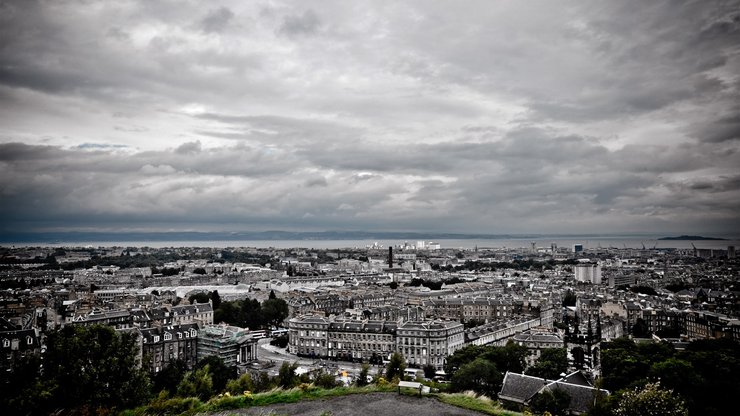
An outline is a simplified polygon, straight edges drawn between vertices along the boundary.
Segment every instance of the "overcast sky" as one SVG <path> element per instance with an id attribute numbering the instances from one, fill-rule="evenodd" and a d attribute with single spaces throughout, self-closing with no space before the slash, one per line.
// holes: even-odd
<path id="1" fill-rule="evenodd" d="M 362 1 L 62 1 L 0 1 L 0 231 L 100 231 L 361 230 L 492 233 L 740 233 L 740 6 L 737 1 Z"/>

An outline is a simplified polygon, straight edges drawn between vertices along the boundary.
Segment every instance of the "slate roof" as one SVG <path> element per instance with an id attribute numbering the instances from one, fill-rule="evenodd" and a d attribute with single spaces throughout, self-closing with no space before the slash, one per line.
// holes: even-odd
<path id="1" fill-rule="evenodd" d="M 172 341 L 190 338 L 191 333 L 192 335 L 191 329 L 196 331 L 194 337 L 197 337 L 197 332 L 199 328 L 197 324 L 185 324 L 181 325 L 177 325 L 158 328 L 141 329 L 141 334 L 143 339 L 143 343 L 147 344 L 151 344 L 155 343 L 154 338 L 155 336 L 159 336 L 160 342 L 165 342 L 164 337 L 165 333 L 168 333 L 172 335 Z M 184 335 L 179 336 L 180 332 Z"/>
<path id="2" fill-rule="evenodd" d="M 589 382 L 580 372 L 572 373 L 562 379 L 556 381 L 515 373 L 507 372 L 504 378 L 502 388 L 499 394 L 499 398 L 503 400 L 521 404 L 526 404 L 529 400 L 537 394 L 545 390 L 552 391 L 556 389 L 560 389 L 566 392 L 571 398 L 569 409 L 573 412 L 580 414 L 586 412 L 592 404 L 597 394 L 606 395 L 610 393 L 606 390 L 600 390 L 588 385 L 582 385 Z"/>
<path id="3" fill-rule="evenodd" d="M 592 384 L 585 376 L 581 371 L 576 371 L 570 374 L 569 374 L 561 380 L 567 383 L 591 387 Z"/>
<path id="4" fill-rule="evenodd" d="M 32 350 L 40 347 L 39 341 L 37 337 L 34 329 L 20 329 L 16 330 L 4 331 L 0 332 L 0 351 L 5 354 L 14 350 L 26 351 L 27 350 Z M 16 343 L 12 343 L 15 339 Z"/>
<path id="5" fill-rule="evenodd" d="M 587 412 L 594 402 L 597 394 L 607 395 L 610 393 L 605 390 L 599 390 L 589 386 L 585 386 L 556 381 L 543 388 L 543 392 L 546 389 L 551 391 L 558 389 L 565 391 L 570 396 L 571 400 L 569 405 L 569 409 L 574 412 L 581 413 Z"/>
<path id="6" fill-rule="evenodd" d="M 554 381 L 536 377 L 530 376 L 522 374 L 507 372 L 504 378 L 502 388 L 499 394 L 501 399 L 523 404 L 541 390 L 547 385 Z"/>

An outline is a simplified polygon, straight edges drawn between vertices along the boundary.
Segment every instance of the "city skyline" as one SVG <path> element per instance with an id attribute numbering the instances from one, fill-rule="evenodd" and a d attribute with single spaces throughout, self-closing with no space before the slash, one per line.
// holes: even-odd
<path id="1" fill-rule="evenodd" d="M 358 4 L 345 2 L 171 2 L 11 1 L 0 3 L 0 232 L 65 232 L 300 231 L 351 230 L 489 234 L 630 233 L 736 235 L 740 232 L 740 106 L 740 15 L 736 2 L 561 2 L 427 2 Z"/>

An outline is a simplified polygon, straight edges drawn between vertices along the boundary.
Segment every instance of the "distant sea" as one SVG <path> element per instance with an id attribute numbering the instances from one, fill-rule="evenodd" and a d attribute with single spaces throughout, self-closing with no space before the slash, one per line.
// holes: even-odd
<path id="1" fill-rule="evenodd" d="M 0 242 L 0 246 L 11 247 L 68 247 L 77 246 L 108 247 L 112 246 L 165 248 L 166 247 L 205 247 L 216 248 L 239 247 L 270 248 L 299 248 L 322 249 L 358 248 L 376 245 L 384 248 L 406 243 L 414 246 L 418 240 L 391 239 L 284 239 L 256 240 L 157 240 L 130 240 L 125 239 L 106 241 L 94 239 L 86 241 L 84 240 L 70 239 L 71 240 Z M 424 239 L 425 242 L 433 241 L 440 244 L 443 249 L 458 248 L 462 249 L 485 248 L 530 248 L 533 241 L 537 247 L 550 247 L 553 242 L 559 247 L 571 248 L 575 244 L 582 244 L 584 248 L 625 248 L 640 249 L 644 247 L 691 249 L 693 243 L 697 248 L 710 249 L 725 249 L 729 246 L 740 248 L 740 239 L 686 241 L 682 240 L 658 240 L 661 236 L 647 236 L 643 237 L 627 236 L 531 236 L 519 238 L 473 238 L 451 239 Z"/>

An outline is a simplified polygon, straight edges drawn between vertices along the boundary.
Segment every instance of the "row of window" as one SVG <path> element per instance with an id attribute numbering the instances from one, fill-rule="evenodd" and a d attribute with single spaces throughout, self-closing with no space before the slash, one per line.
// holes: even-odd
<path id="1" fill-rule="evenodd" d="M 193 338 L 197 337 L 197 331 L 191 328 L 190 331 L 178 332 L 178 339 L 183 339 L 183 334 L 186 339 L 191 337 Z M 173 339 L 172 333 L 166 331 L 163 337 L 164 341 L 169 341 Z M 160 335 L 153 335 L 153 342 L 156 343 L 160 341 Z M 143 342 L 146 343 L 146 337 Z"/>
<path id="2" fill-rule="evenodd" d="M 4 338 L 3 341 L 3 347 L 7 348 L 11 346 L 11 340 Z M 28 345 L 33 345 L 33 339 L 31 336 L 27 336 L 26 339 L 27 346 Z M 15 341 L 19 341 L 17 338 Z"/>

